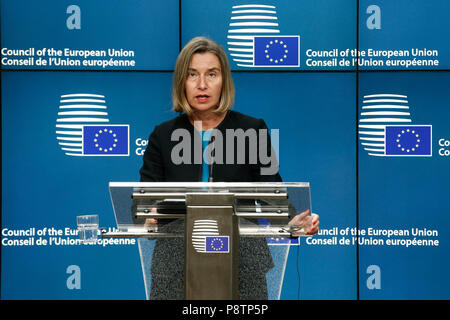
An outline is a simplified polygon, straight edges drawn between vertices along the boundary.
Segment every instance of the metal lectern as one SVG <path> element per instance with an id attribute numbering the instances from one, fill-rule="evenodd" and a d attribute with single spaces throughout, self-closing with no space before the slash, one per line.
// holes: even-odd
<path id="1" fill-rule="evenodd" d="M 294 230 L 287 222 L 296 214 L 311 208 L 310 191 L 309 183 L 223 183 L 217 182 L 205 183 L 201 182 L 189 183 L 154 183 L 140 182 L 131 183 L 111 182 L 109 186 L 118 229 L 112 232 L 101 231 L 102 237 L 134 237 L 150 239 L 173 238 L 184 238 L 184 298 L 188 300 L 239 299 L 239 242 L 241 237 L 250 237 L 269 238 L 272 242 L 287 243 L 279 240 L 291 238 Z M 142 257 L 144 250 L 141 245 L 140 250 L 144 270 L 148 269 L 152 257 Z M 148 285 L 150 274 L 144 271 L 144 280 Z M 157 224 L 151 224 L 149 219 L 157 219 Z M 152 255 L 151 249 L 143 255 Z M 171 229 L 166 227 L 171 225 L 178 226 Z M 278 280 L 281 289 L 282 277 Z M 183 224 L 173 223 L 180 220 Z"/>

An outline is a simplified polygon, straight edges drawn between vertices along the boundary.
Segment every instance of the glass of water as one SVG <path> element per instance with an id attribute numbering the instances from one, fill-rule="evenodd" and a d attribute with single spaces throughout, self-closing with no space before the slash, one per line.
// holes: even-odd
<path id="1" fill-rule="evenodd" d="M 81 216 L 77 216 L 77 224 L 78 234 L 81 241 L 85 243 L 92 243 L 98 241 L 99 227 L 99 220 L 98 215 L 83 215 Z"/>

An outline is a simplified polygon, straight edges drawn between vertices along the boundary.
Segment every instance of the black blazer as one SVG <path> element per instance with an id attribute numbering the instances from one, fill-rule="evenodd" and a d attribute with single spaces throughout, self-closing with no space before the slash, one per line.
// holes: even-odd
<path id="1" fill-rule="evenodd" d="M 192 182 L 201 181 L 202 175 L 202 163 L 195 163 L 194 148 L 194 137 L 198 138 L 201 144 L 200 135 L 194 128 L 186 115 L 182 114 L 155 127 L 148 140 L 148 145 L 144 154 L 142 167 L 140 173 L 142 182 Z M 228 111 L 226 116 L 216 129 L 220 131 L 223 138 L 223 164 L 214 163 L 210 172 L 215 182 L 282 182 L 277 170 L 273 175 L 262 175 L 261 170 L 264 166 L 258 158 L 255 164 L 249 161 L 250 142 L 246 140 L 245 149 L 246 155 L 244 164 L 237 164 L 237 145 L 234 146 L 234 161 L 226 161 L 227 129 L 258 130 L 268 128 L 263 120 L 250 117 L 236 111 Z M 180 238 L 165 238 L 157 240 L 154 250 L 151 269 L 152 279 L 150 299 L 183 299 L 184 241 Z M 239 244 L 239 289 L 240 299 L 262 300 L 268 297 L 265 274 L 274 266 L 270 252 L 264 238 L 241 238 Z M 172 161 L 171 155 L 173 148 L 178 145 L 180 141 L 171 141 L 172 133 L 177 129 L 185 129 L 189 134 L 191 142 L 190 163 L 176 164 Z M 162 230 L 167 226 L 173 227 L 179 222 L 175 221 L 162 226 Z M 270 138 L 268 143 L 260 147 L 271 151 Z M 257 153 L 260 145 L 257 138 Z M 216 161 L 218 157 L 216 153 Z"/>
<path id="2" fill-rule="evenodd" d="M 223 151 L 221 158 L 218 152 L 210 172 L 214 182 L 281 182 L 281 178 L 278 172 L 278 163 L 276 163 L 276 169 L 272 166 L 271 174 L 261 174 L 261 169 L 270 167 L 272 163 L 267 163 L 267 157 L 263 165 L 259 156 L 256 157 L 256 162 L 250 158 L 249 149 L 259 153 L 259 148 L 268 148 L 263 150 L 267 156 L 271 155 L 271 144 L 270 139 L 259 139 L 259 130 L 268 130 L 264 120 L 251 117 L 235 111 L 230 110 L 216 129 L 219 130 L 223 139 L 222 143 Z M 148 140 L 148 144 L 143 157 L 143 165 L 140 171 L 141 181 L 146 182 L 192 182 L 201 181 L 202 165 L 194 155 L 195 139 L 201 143 L 200 134 L 194 128 L 185 114 L 181 114 L 175 118 L 156 126 Z M 177 129 L 183 129 L 189 132 L 191 151 L 184 159 L 191 159 L 185 163 L 177 164 L 173 162 L 171 156 L 173 148 L 179 145 L 175 150 L 179 151 L 181 140 L 171 141 L 172 133 Z M 236 130 L 241 129 L 246 132 L 249 128 L 255 130 L 257 138 L 256 146 L 250 146 L 250 139 L 245 139 L 245 162 L 239 161 L 237 157 L 237 150 L 238 146 L 235 137 L 234 144 L 230 141 L 229 129 Z M 234 160 L 230 156 L 227 160 L 227 144 L 232 144 L 234 149 Z M 276 156 L 273 153 L 272 161 L 276 161 Z M 219 148 L 219 143 L 215 141 L 215 146 Z M 177 154 L 185 156 L 185 154 L 178 152 Z M 263 142 L 267 140 L 267 145 Z"/>

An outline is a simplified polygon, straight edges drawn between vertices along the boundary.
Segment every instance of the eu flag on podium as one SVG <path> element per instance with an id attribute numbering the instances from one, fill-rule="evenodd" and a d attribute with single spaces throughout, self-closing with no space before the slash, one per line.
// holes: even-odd
<path id="1" fill-rule="evenodd" d="M 431 143 L 432 137 L 432 125 L 412 125 L 410 126 L 386 126 L 385 131 L 385 152 L 386 156 L 432 156 L 432 147 Z"/>
<path id="2" fill-rule="evenodd" d="M 257 66 L 284 67 L 298 67 L 300 64 L 299 52 L 300 38 L 299 36 L 254 36 L 254 65 Z"/>
<path id="3" fill-rule="evenodd" d="M 129 155 L 129 125 L 83 125 L 83 155 L 104 156 L 118 156 Z"/>
<path id="4" fill-rule="evenodd" d="M 208 236 L 206 237 L 205 238 L 205 251 L 209 253 L 228 253 L 229 251 L 229 236 Z"/>

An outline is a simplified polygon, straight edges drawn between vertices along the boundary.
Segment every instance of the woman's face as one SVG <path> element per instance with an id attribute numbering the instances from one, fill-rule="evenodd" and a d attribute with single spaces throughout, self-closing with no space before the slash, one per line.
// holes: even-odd
<path id="1" fill-rule="evenodd" d="M 216 55 L 209 52 L 197 53 L 192 56 L 189 67 L 185 84 L 185 91 L 188 103 L 195 112 L 211 111 L 218 107 L 221 95 L 222 85 L 222 77 L 220 61 Z"/>

